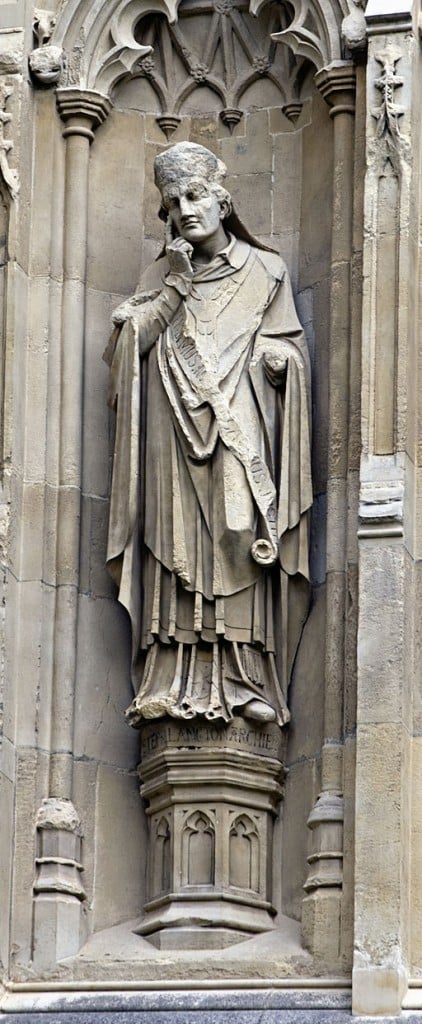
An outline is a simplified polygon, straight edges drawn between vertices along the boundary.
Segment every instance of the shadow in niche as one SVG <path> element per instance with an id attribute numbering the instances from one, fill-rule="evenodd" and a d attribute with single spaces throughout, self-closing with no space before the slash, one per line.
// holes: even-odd
<path id="1" fill-rule="evenodd" d="M 201 950 L 157 950 L 147 939 L 133 933 L 139 921 L 135 919 L 97 933 L 90 937 L 77 956 L 62 962 L 72 967 L 76 974 L 83 973 L 84 966 L 93 963 L 106 963 L 108 970 L 124 965 L 130 970 L 130 965 L 142 963 L 144 968 L 143 976 L 147 978 L 147 963 L 162 959 L 170 961 L 181 960 L 191 960 L 199 966 L 198 976 L 203 972 L 208 960 L 219 961 L 219 976 L 223 975 L 225 966 L 228 974 L 232 973 L 231 963 L 238 965 L 238 970 L 242 971 L 241 961 L 247 973 L 262 976 L 263 966 L 267 975 L 277 974 L 290 973 L 293 964 L 304 973 L 308 972 L 312 959 L 300 944 L 300 924 L 283 915 L 277 915 L 278 926 L 272 931 L 253 936 L 225 949 Z"/>

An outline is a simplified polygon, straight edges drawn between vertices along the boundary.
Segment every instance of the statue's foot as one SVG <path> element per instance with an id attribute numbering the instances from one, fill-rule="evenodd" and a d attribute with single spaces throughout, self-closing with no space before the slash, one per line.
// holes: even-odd
<path id="1" fill-rule="evenodd" d="M 276 713 L 272 707 L 266 703 L 255 698 L 246 704 L 243 709 L 243 714 L 245 718 L 247 718 L 262 722 L 271 722 L 276 720 Z"/>

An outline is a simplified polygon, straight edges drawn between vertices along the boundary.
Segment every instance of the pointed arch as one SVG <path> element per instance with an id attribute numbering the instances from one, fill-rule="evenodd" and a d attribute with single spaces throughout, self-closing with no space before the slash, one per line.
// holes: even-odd
<path id="1" fill-rule="evenodd" d="M 109 97 L 117 81 L 136 72 L 137 63 L 151 52 L 151 48 L 137 41 L 135 31 L 138 20 L 147 14 L 163 14 L 172 25 L 177 21 L 181 0 L 92 0 L 68 0 L 58 16 L 50 43 L 64 48 L 69 79 L 67 84 L 87 89 L 94 89 Z M 294 19 L 288 27 L 272 35 L 273 41 L 287 44 L 296 55 L 306 57 L 319 70 L 332 62 L 342 58 L 341 25 L 353 8 L 353 0 L 289 0 L 294 9 Z M 270 0 L 250 0 L 249 13 L 257 18 Z"/>

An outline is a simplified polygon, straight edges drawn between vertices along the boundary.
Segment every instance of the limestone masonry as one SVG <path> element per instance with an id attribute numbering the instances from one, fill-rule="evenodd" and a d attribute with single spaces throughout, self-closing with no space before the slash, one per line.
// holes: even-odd
<path id="1" fill-rule="evenodd" d="M 422 1022 L 422 389 L 420 348 L 421 220 L 421 12 L 416 0 L 122 0 L 52 0 L 49 9 L 34 8 L 27 0 L 0 2 L 0 819 L 0 1017 L 7 1024 L 130 1024 L 140 1021 L 203 1024 L 344 1024 L 369 1018 Z"/>

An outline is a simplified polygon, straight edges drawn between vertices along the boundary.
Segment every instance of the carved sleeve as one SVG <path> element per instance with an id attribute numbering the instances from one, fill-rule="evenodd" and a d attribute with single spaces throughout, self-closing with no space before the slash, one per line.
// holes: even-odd
<path id="1" fill-rule="evenodd" d="M 161 289 L 150 292 L 139 292 L 129 299 L 124 301 L 113 313 L 113 323 L 117 326 L 129 320 L 138 333 L 140 356 L 146 355 L 172 320 L 183 299 L 188 293 L 190 285 L 181 274 L 168 274 Z"/>

